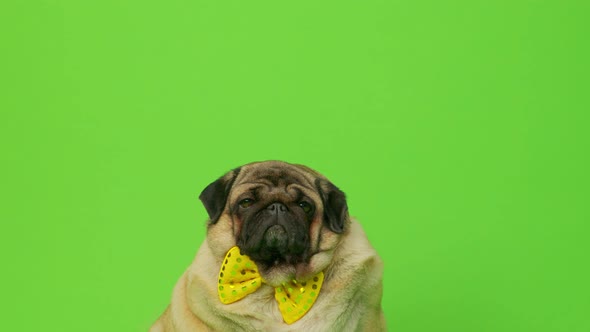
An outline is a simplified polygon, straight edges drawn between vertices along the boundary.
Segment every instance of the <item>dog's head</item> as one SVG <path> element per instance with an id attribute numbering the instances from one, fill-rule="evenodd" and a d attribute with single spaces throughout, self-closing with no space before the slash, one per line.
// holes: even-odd
<path id="1" fill-rule="evenodd" d="M 214 254 L 222 257 L 228 249 L 235 245 L 239 247 L 241 252 L 256 262 L 263 277 L 275 283 L 290 280 L 301 270 L 316 274 L 327 265 L 326 259 L 314 266 L 312 259 L 317 254 L 329 255 L 337 245 L 342 234 L 347 230 L 349 222 L 348 210 L 344 193 L 320 174 L 305 166 L 276 161 L 267 161 L 248 164 L 229 172 L 205 188 L 200 197 L 209 215 L 208 232 L 207 239 Z"/>

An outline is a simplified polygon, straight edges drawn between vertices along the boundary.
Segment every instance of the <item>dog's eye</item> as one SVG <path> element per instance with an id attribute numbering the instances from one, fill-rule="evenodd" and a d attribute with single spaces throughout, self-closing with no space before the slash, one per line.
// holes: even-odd
<path id="1" fill-rule="evenodd" d="M 312 209 L 312 206 L 308 203 L 304 201 L 300 202 L 297 204 L 302 208 L 305 213 L 309 213 Z"/>
<path id="2" fill-rule="evenodd" d="M 254 200 L 252 199 L 246 198 L 248 199 L 244 199 L 239 202 L 239 206 L 243 208 L 246 208 L 250 206 L 254 203 Z"/>

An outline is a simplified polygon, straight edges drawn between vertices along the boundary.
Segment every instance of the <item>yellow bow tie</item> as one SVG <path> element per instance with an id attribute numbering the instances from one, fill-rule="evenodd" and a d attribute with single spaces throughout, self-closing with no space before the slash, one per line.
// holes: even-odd
<path id="1" fill-rule="evenodd" d="M 222 303 L 227 304 L 235 302 L 256 291 L 264 281 L 258 272 L 256 264 L 247 256 L 240 253 L 240 250 L 236 245 L 228 251 L 220 269 L 219 278 L 218 294 Z M 321 272 L 306 282 L 298 282 L 294 280 L 275 288 L 275 298 L 278 303 L 281 314 L 284 320 L 287 324 L 291 324 L 304 316 L 315 302 L 323 282 L 324 277 L 323 272 Z"/>

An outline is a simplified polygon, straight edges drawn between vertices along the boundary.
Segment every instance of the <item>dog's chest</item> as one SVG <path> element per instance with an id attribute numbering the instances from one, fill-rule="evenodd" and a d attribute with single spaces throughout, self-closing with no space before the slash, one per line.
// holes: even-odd
<path id="1" fill-rule="evenodd" d="M 281 331 L 280 325 L 284 325 L 277 303 L 274 297 L 274 289 L 268 285 L 264 285 L 255 292 L 238 301 L 231 304 L 218 306 L 218 307 L 226 316 L 231 318 L 234 322 L 240 322 L 241 326 L 247 330 L 258 331 L 265 330 Z"/>
<path id="2" fill-rule="evenodd" d="M 235 331 L 323 331 L 330 330 L 336 322 L 336 318 L 328 317 L 335 313 L 328 299 L 329 294 L 324 294 L 301 319 L 289 325 L 284 322 L 277 302 L 274 296 L 274 289 L 266 284 L 256 292 L 237 302 L 228 305 L 224 305 L 220 308 L 227 317 L 236 324 Z"/>

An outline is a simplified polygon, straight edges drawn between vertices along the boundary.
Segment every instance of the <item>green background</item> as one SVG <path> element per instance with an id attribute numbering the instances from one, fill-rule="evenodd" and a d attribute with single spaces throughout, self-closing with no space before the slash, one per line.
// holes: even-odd
<path id="1" fill-rule="evenodd" d="M 358 217 L 385 263 L 383 306 L 390 331 L 590 331 L 589 192 L 589 8 L 588 1 L 157 1 L 81 1 L 3 1 L 0 7 L 0 71 L 2 225 L 1 322 L 3 331 L 145 331 L 167 305 L 175 282 L 191 261 L 204 236 L 206 213 L 197 198 L 202 188 L 229 169 L 254 160 L 277 159 L 306 164 L 322 172 L 348 194 L 351 213 Z"/>

